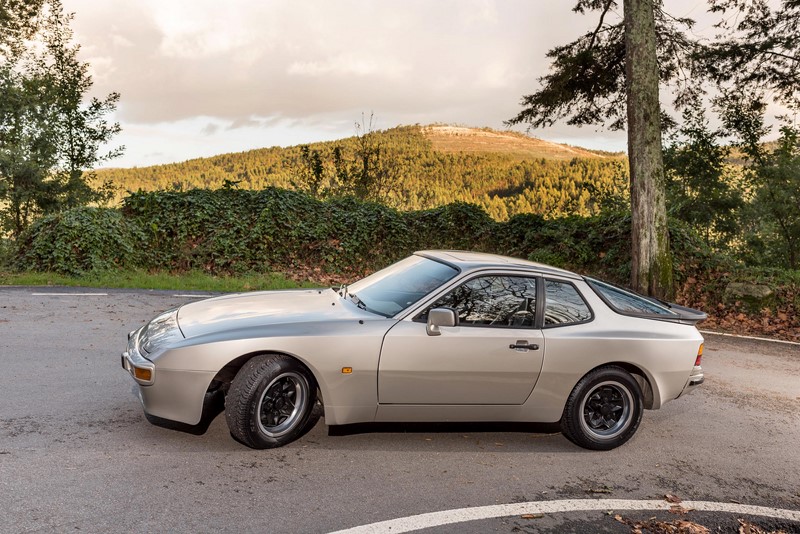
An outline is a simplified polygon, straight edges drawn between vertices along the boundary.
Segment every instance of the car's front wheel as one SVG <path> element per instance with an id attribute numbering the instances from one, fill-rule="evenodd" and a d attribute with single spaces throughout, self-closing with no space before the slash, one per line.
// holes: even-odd
<path id="1" fill-rule="evenodd" d="M 593 450 L 610 450 L 627 442 L 637 430 L 641 420 L 643 408 L 641 388 L 632 375 L 622 368 L 614 366 L 606 366 L 594 370 L 586 375 L 576 384 L 567 401 L 561 421 L 561 428 L 564 435 L 578 446 Z"/>
<path id="2" fill-rule="evenodd" d="M 241 368 L 232 382 L 226 398 L 225 408 L 227 424 L 233 437 L 247 446 L 258 449 L 278 447 L 297 439 L 317 422 L 319 415 L 314 409 L 317 385 L 313 377 L 299 362 L 285 355 L 272 354 L 257 356 L 251 359 Z"/>

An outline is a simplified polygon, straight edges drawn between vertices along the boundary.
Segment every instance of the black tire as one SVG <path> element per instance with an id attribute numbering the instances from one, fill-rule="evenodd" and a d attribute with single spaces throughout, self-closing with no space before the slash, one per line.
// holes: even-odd
<path id="1" fill-rule="evenodd" d="M 297 361 L 285 355 L 270 354 L 257 356 L 249 360 L 239 371 L 232 382 L 226 398 L 226 419 L 231 435 L 237 440 L 251 448 L 260 449 L 279 447 L 294 441 L 315 425 L 320 416 L 319 410 L 315 410 L 317 385 L 311 373 Z"/>
<path id="2" fill-rule="evenodd" d="M 561 432 L 572 442 L 587 449 L 596 450 L 609 450 L 624 444 L 634 435 L 641 421 L 643 409 L 642 394 L 639 384 L 626 370 L 615 366 L 607 366 L 593 370 L 581 379 L 574 388 L 567 400 L 561 421 Z"/>

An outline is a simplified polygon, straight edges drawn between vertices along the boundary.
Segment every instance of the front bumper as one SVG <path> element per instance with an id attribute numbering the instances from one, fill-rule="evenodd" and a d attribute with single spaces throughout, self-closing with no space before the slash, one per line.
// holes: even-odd
<path id="1" fill-rule="evenodd" d="M 206 395 L 210 384 L 215 376 L 213 372 L 157 368 L 154 362 L 143 356 L 138 345 L 140 331 L 129 333 L 128 350 L 121 354 L 121 366 L 130 374 L 137 384 L 139 397 L 146 415 L 195 426 L 201 421 L 205 404 L 207 404 Z M 149 376 L 141 371 L 149 370 Z"/>
<path id="2" fill-rule="evenodd" d="M 153 362 L 143 356 L 139 347 L 139 341 L 143 328 L 128 333 L 128 343 L 127 350 L 121 354 L 121 362 L 123 369 L 125 369 L 139 385 L 148 386 L 153 385 L 155 381 L 155 366 Z"/>

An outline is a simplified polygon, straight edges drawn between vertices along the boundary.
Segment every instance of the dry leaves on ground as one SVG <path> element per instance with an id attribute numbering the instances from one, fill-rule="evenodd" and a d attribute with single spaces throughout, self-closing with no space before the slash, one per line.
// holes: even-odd
<path id="1" fill-rule="evenodd" d="M 782 530 L 772 531 L 768 531 L 746 520 L 739 519 L 739 534 L 788 534 Z"/>
<path id="2" fill-rule="evenodd" d="M 684 520 L 664 521 L 660 521 L 654 518 L 643 521 L 636 521 L 625 518 L 619 515 L 613 517 L 619 522 L 631 527 L 632 534 L 709 534 L 712 532 L 706 527 L 694 522 Z"/>

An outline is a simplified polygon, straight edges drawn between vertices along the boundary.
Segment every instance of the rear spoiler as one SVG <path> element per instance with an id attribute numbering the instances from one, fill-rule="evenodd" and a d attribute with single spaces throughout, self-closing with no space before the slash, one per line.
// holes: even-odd
<path id="1" fill-rule="evenodd" d="M 708 316 L 705 312 L 699 310 L 686 307 L 673 303 L 666 303 L 671 311 L 678 315 L 676 322 L 683 324 L 691 324 L 693 325 L 699 322 L 706 320 Z"/>

